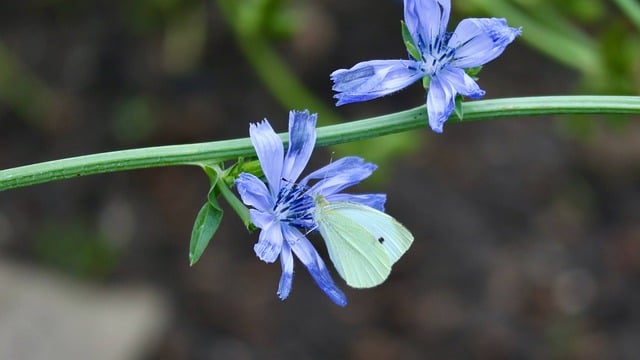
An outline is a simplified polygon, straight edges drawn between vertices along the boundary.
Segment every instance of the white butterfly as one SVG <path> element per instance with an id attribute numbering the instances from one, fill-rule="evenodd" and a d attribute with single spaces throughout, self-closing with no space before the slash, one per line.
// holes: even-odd
<path id="1" fill-rule="evenodd" d="M 322 195 L 315 195 L 316 208 L 313 216 L 320 232 L 326 243 L 331 260 L 341 277 L 351 286 L 355 288 L 368 288 L 381 284 L 389 275 L 393 264 L 406 252 L 413 242 L 413 235 L 401 224 L 392 217 L 378 210 L 359 203 L 342 201 L 329 203 Z"/>

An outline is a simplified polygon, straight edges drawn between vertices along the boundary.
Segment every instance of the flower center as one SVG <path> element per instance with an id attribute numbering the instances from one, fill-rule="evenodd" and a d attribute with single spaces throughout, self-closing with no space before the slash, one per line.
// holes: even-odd
<path id="1" fill-rule="evenodd" d="M 422 56 L 422 71 L 432 76 L 442 69 L 448 63 L 452 60 L 455 54 L 455 49 L 448 46 L 448 41 L 451 36 L 451 33 L 445 33 L 434 39 L 431 43 L 427 44 L 423 40 L 422 36 L 418 35 L 418 47 Z"/>
<path id="2" fill-rule="evenodd" d="M 302 228 L 309 229 L 315 226 L 312 214 L 315 203 L 312 197 L 306 191 L 307 189 L 294 183 L 283 181 L 286 184 L 279 190 L 273 210 L 279 221 L 287 223 Z"/>

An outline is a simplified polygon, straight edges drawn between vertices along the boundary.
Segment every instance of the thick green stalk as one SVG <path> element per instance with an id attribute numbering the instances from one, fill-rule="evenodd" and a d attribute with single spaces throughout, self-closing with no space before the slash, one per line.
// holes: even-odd
<path id="1" fill-rule="evenodd" d="M 0 171 L 0 191 L 52 181 L 94 174 L 163 166 L 212 164 L 254 155 L 255 153 L 248 138 L 191 144 L 144 148 L 103 153 L 57 160 L 13 168 Z M 640 114 L 640 97 L 630 96 L 551 96 L 546 97 L 511 98 L 479 101 L 463 103 L 463 121 L 454 114 L 448 123 L 484 120 L 511 117 L 562 114 Z M 422 105 L 415 108 L 387 115 L 318 128 L 317 146 L 332 145 L 397 133 L 427 126 L 426 108 Z M 281 134 L 282 139 L 286 141 L 286 134 Z"/>

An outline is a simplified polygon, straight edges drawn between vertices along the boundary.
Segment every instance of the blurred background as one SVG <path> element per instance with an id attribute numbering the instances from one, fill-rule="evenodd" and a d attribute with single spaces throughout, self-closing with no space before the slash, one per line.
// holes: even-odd
<path id="1" fill-rule="evenodd" d="M 350 300 L 346 308 L 335 306 L 320 291 L 299 262 L 291 296 L 283 303 L 275 296 L 281 266 L 259 262 L 252 249 L 258 233 L 249 234 L 228 207 L 222 226 L 198 263 L 189 268 L 187 255 L 192 224 L 209 191 L 207 177 L 196 167 L 159 168 L 85 177 L 2 192 L 0 198 L 0 359 L 247 359 L 318 358 L 368 359 L 479 358 L 634 359 L 640 353 L 640 118 L 566 116 L 511 119 L 448 125 L 441 136 L 426 129 L 316 152 L 308 169 L 314 169 L 344 154 L 360 155 L 381 165 L 377 174 L 354 191 L 387 192 L 387 211 L 413 231 L 416 241 L 383 285 L 369 290 L 351 290 L 332 272 Z M 120 149 L 229 139 L 248 136 L 248 124 L 267 117 L 278 132 L 286 129 L 288 109 L 310 109 L 326 124 L 401 111 L 425 103 L 420 84 L 384 99 L 334 108 L 328 74 L 364 60 L 407 57 L 400 35 L 402 1 L 332 0 L 169 0 L 89 1 L 28 0 L 0 2 L 0 169 L 54 159 Z M 479 74 L 487 98 L 574 94 L 636 94 L 640 93 L 640 20 L 637 2 L 621 0 L 454 0 L 450 30 L 464 17 L 506 16 L 511 26 L 523 26 L 523 35 Z M 325 253 L 321 238 L 315 237 L 316 248 Z"/>

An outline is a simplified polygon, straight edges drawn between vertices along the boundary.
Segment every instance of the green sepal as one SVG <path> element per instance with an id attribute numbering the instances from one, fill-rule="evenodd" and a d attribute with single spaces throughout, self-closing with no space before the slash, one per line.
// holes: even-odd
<path id="1" fill-rule="evenodd" d="M 430 81 L 431 77 L 429 76 L 424 76 L 422 79 L 422 84 L 424 89 L 427 91 L 430 85 Z"/>
<path id="2" fill-rule="evenodd" d="M 482 66 L 476 66 L 478 67 L 468 68 L 464 69 L 465 73 L 467 73 L 472 79 L 477 81 L 478 79 L 478 75 L 482 69 L 484 67 Z"/>
<path id="3" fill-rule="evenodd" d="M 260 178 L 264 176 L 262 169 L 258 160 L 249 161 L 245 161 L 241 156 L 236 162 L 224 171 L 224 176 L 226 184 L 231 184 L 238 177 L 240 173 L 244 172 L 252 174 Z"/>
<path id="4" fill-rule="evenodd" d="M 212 189 L 210 193 L 210 199 L 213 192 L 214 197 L 221 195 L 227 202 L 240 218 L 249 232 L 256 230 L 255 225 L 251 222 L 249 210 L 235 194 L 230 189 L 234 184 L 235 179 L 243 172 L 251 173 L 257 176 L 263 176 L 261 167 L 260 169 L 259 161 L 251 161 L 245 162 L 241 156 L 236 163 L 232 165 L 227 169 L 223 170 L 220 165 L 206 166 L 202 166 L 212 181 Z M 214 179 L 217 180 L 214 185 Z"/>
<path id="5" fill-rule="evenodd" d="M 197 216 L 193 227 L 189 249 L 189 260 L 190 266 L 193 266 L 199 259 L 217 230 L 221 222 L 223 215 L 223 211 L 218 202 L 216 192 L 216 185 L 218 178 L 216 177 L 212 182 L 207 201 L 202 207 Z"/>
<path id="6" fill-rule="evenodd" d="M 420 61 L 422 57 L 420 52 L 415 44 L 413 39 L 405 22 L 401 21 L 402 31 L 401 29 L 403 41 L 408 52 L 416 61 Z"/>
<path id="7" fill-rule="evenodd" d="M 462 96 L 458 95 L 455 99 L 455 106 L 454 111 L 455 113 L 458 117 L 461 122 L 463 119 L 463 111 L 462 106 L 463 102 L 462 100 Z"/>

